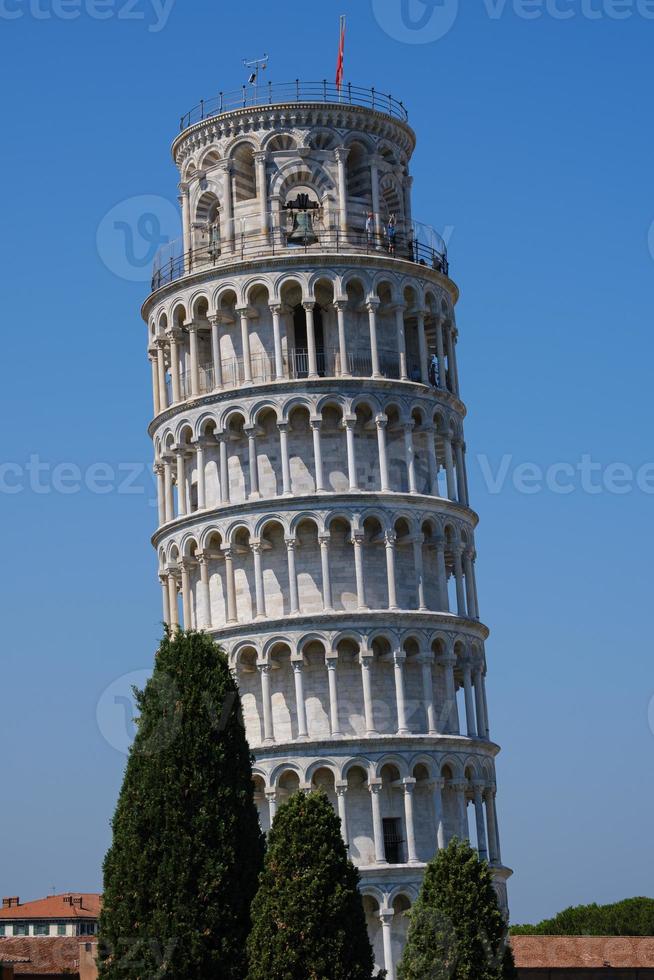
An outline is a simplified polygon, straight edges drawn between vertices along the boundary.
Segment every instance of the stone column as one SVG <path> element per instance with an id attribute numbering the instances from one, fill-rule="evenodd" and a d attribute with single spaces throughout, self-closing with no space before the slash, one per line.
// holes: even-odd
<path id="1" fill-rule="evenodd" d="M 169 620 L 171 627 L 179 626 L 178 595 L 177 580 L 173 569 L 169 569 L 168 574 L 169 606 L 170 619 Z"/>
<path id="2" fill-rule="evenodd" d="M 254 152 L 254 160 L 256 171 L 256 184 L 260 207 L 260 216 L 261 234 L 266 238 L 268 233 L 268 213 L 266 170 L 266 163 L 267 153 L 263 151 Z"/>
<path id="3" fill-rule="evenodd" d="M 427 726 L 427 731 L 429 735 L 435 735 L 439 733 L 436 718 L 433 693 L 433 683 L 432 664 L 434 660 L 434 655 L 432 651 L 420 653 L 418 660 L 421 666 L 422 675 L 423 701 Z"/>
<path id="4" fill-rule="evenodd" d="M 416 313 L 418 337 L 420 362 L 421 382 L 426 385 L 429 383 L 428 364 L 428 355 L 425 331 L 425 311 L 417 309 Z"/>
<path id="5" fill-rule="evenodd" d="M 398 650 L 393 652 L 393 663 L 398 726 L 397 735 L 406 735 L 410 734 L 406 717 L 406 707 L 405 684 L 404 671 L 406 655 L 403 651 Z"/>
<path id="6" fill-rule="evenodd" d="M 384 967 L 386 971 L 386 980 L 395 980 L 396 975 L 393 955 L 392 938 L 392 925 L 394 914 L 393 909 L 385 909 L 380 911 L 379 916 L 382 927 L 382 932 L 384 956 Z"/>
<path id="7" fill-rule="evenodd" d="M 458 371 L 456 360 L 455 346 L 453 334 L 454 328 L 452 324 L 450 324 L 446 332 L 446 339 L 450 371 L 454 392 L 458 397 L 459 393 Z"/>
<path id="8" fill-rule="evenodd" d="M 377 378 L 381 377 L 378 349 L 377 334 L 377 310 L 380 304 L 378 299 L 373 300 L 369 299 L 366 303 L 366 308 L 368 312 L 369 320 L 370 345 L 371 351 L 372 378 Z"/>
<path id="9" fill-rule="evenodd" d="M 380 200 L 379 171 L 378 169 L 380 158 L 376 156 L 370 156 L 370 163 L 371 195 L 376 239 L 376 243 L 379 244 L 382 232 Z"/>
<path id="10" fill-rule="evenodd" d="M 369 790 L 371 797 L 372 816 L 376 864 L 387 864 L 385 853 L 383 834 L 383 826 L 381 814 L 381 807 L 380 794 L 382 787 L 381 779 L 369 779 Z"/>
<path id="11" fill-rule="evenodd" d="M 160 582 L 162 589 L 163 621 L 163 622 L 170 626 L 171 624 L 171 620 L 169 596 L 168 575 L 166 572 L 159 575 Z"/>
<path id="12" fill-rule="evenodd" d="M 446 379 L 447 379 L 445 358 L 443 342 L 443 338 L 442 321 L 440 317 L 436 317 L 436 339 L 439 380 L 439 388 L 443 390 L 447 389 Z"/>
<path id="13" fill-rule="evenodd" d="M 229 251 L 233 250 L 234 244 L 234 223 L 233 214 L 232 177 L 232 165 L 230 161 L 223 161 L 222 166 L 224 173 L 224 191 L 222 197 L 222 215 L 224 228 L 222 236 L 225 249 Z"/>
<path id="14" fill-rule="evenodd" d="M 214 377 L 213 378 L 213 385 L 214 389 L 222 388 L 223 384 L 222 369 L 222 361 L 220 345 L 220 329 L 221 317 L 218 315 L 213 315 L 208 317 L 211 325 L 211 337 L 212 357 Z"/>
<path id="15" fill-rule="evenodd" d="M 469 832 L 467 814 L 467 801 L 466 796 L 467 782 L 463 781 L 454 781 L 450 783 L 450 788 L 455 792 L 457 806 L 459 826 L 459 831 L 458 836 L 460 840 L 469 840 Z"/>
<path id="16" fill-rule="evenodd" d="M 220 500 L 221 504 L 229 504 L 230 500 L 229 470 L 227 444 L 228 434 L 225 431 L 217 436 L 219 443 L 220 469 Z"/>
<path id="17" fill-rule="evenodd" d="M 155 348 L 147 354 L 151 367 L 151 374 L 153 401 L 153 413 L 155 417 L 159 413 L 160 407 L 160 399 L 158 374 L 156 352 L 156 348 Z"/>
<path id="18" fill-rule="evenodd" d="M 268 803 L 269 811 L 269 818 L 270 826 L 272 827 L 276 813 L 277 805 L 276 796 L 276 792 L 273 788 L 273 790 L 266 791 L 265 795 Z"/>
<path id="19" fill-rule="evenodd" d="M 249 334 L 249 309 L 246 307 L 237 309 L 236 312 L 240 318 L 243 367 L 243 381 L 248 384 L 252 382 L 252 371 L 251 356 Z"/>
<path id="20" fill-rule="evenodd" d="M 325 611 L 333 611 L 332 599 L 329 556 L 330 534 L 326 533 L 319 535 L 319 541 L 321 553 L 322 586 L 323 598 L 323 607 Z"/>
<path id="21" fill-rule="evenodd" d="M 349 847 L 349 841 L 347 821 L 346 797 L 348 786 L 346 779 L 342 781 L 338 780 L 335 784 L 338 812 L 341 824 L 341 829 L 342 837 L 346 847 Z"/>
<path id="22" fill-rule="evenodd" d="M 471 675 L 471 668 L 469 663 L 464 663 L 462 667 L 464 694 L 466 714 L 466 724 L 468 737 L 475 738 L 477 734 L 475 723 L 473 699 Z"/>
<path id="23" fill-rule="evenodd" d="M 371 672 L 371 668 L 373 657 L 372 652 L 362 652 L 360 654 L 360 661 L 364 703 L 364 713 L 367 737 L 374 737 L 378 734 L 375 729 L 372 693 Z"/>
<path id="24" fill-rule="evenodd" d="M 457 439 L 454 444 L 456 463 L 458 501 L 465 506 L 469 505 L 466 494 L 465 479 L 465 469 L 463 456 L 462 443 Z"/>
<path id="25" fill-rule="evenodd" d="M 227 599 L 226 605 L 227 607 L 227 623 L 237 623 L 238 621 L 233 562 L 233 554 L 231 548 L 227 548 L 223 551 L 225 563 L 225 575 Z"/>
<path id="26" fill-rule="evenodd" d="M 395 564 L 395 552 L 397 537 L 394 531 L 385 533 L 385 545 L 386 563 L 388 594 L 388 606 L 389 610 L 398 610 L 396 583 Z"/>
<path id="27" fill-rule="evenodd" d="M 269 308 L 272 316 L 273 328 L 274 354 L 275 366 L 275 376 L 276 380 L 282 380 L 284 377 L 284 369 L 282 352 L 280 318 L 283 307 L 279 304 L 271 304 Z"/>
<path id="28" fill-rule="evenodd" d="M 346 434 L 346 441 L 348 468 L 349 491 L 358 491 L 354 435 L 355 417 L 342 419 Z"/>
<path id="29" fill-rule="evenodd" d="M 260 674 L 261 682 L 264 734 L 263 745 L 269 745 L 274 744 L 274 736 L 270 676 L 271 665 L 265 663 L 261 663 L 257 665 Z"/>
<path id="30" fill-rule="evenodd" d="M 258 468 L 258 460 L 256 442 L 256 431 L 255 427 L 249 427 L 245 429 L 248 440 L 249 473 L 250 479 L 250 492 L 247 499 L 256 500 L 260 498 Z"/>
<path id="31" fill-rule="evenodd" d="M 295 539 L 290 537 L 285 539 L 287 550 L 287 556 L 290 600 L 290 610 L 291 614 L 297 614 L 299 610 L 298 588 L 295 558 L 295 547 L 296 543 Z"/>
<path id="32" fill-rule="evenodd" d="M 466 617 L 466 610 L 461 553 L 460 546 L 455 544 L 453 550 L 454 571 L 456 584 L 457 606 L 457 615 L 461 617 Z"/>
<path id="33" fill-rule="evenodd" d="M 348 303 L 347 299 L 340 299 L 333 302 L 337 315 L 339 346 L 340 375 L 347 377 L 351 376 L 347 351 L 345 324 L 345 313 Z"/>
<path id="34" fill-rule="evenodd" d="M 494 828 L 495 848 L 497 863 L 502 864 L 500 839 L 497 814 L 496 801 L 496 789 L 494 785 L 490 790 L 490 806 L 488 811 L 492 816 L 492 820 Z"/>
<path id="35" fill-rule="evenodd" d="M 417 602 L 419 611 L 426 611 L 427 607 L 425 593 L 425 578 L 424 573 L 423 550 L 424 535 L 421 531 L 412 538 L 413 553 L 416 582 Z"/>
<path id="36" fill-rule="evenodd" d="M 314 379 L 319 377 L 317 361 L 317 356 L 315 336 L 314 313 L 315 301 L 311 300 L 302 304 L 305 310 L 306 318 L 307 347 L 308 357 L 308 377 Z"/>
<path id="37" fill-rule="evenodd" d="M 501 863 L 498 848 L 498 838 L 495 814 L 495 791 L 491 788 L 487 788 L 484 792 L 484 800 L 486 808 L 486 815 L 488 830 L 488 838 L 490 862 L 492 864 Z"/>
<path id="38" fill-rule="evenodd" d="M 445 560 L 445 543 L 444 538 L 438 537 L 435 542 L 437 565 L 437 574 L 439 597 L 439 610 L 445 612 L 449 612 L 449 600 L 447 582 L 447 570 Z"/>
<path id="39" fill-rule="evenodd" d="M 171 330 L 169 334 L 170 354 L 170 369 L 172 396 L 172 404 L 178 404 L 182 399 L 182 393 L 180 379 L 180 367 L 178 342 L 182 337 L 181 331 L 175 330 Z"/>
<path id="40" fill-rule="evenodd" d="M 482 670 L 481 677 L 481 686 L 483 701 L 483 705 L 484 721 L 486 738 L 490 740 L 490 728 L 488 707 L 486 691 L 485 676 Z"/>
<path id="41" fill-rule="evenodd" d="M 399 372 L 400 380 L 407 382 L 408 378 L 406 348 L 406 341 L 404 319 L 405 306 L 402 303 L 395 306 L 397 342 L 399 357 Z"/>
<path id="42" fill-rule="evenodd" d="M 340 231 L 346 235 L 348 226 L 347 199 L 346 161 L 349 153 L 349 148 L 342 146 L 334 150 L 337 163 L 338 173 L 339 220 Z"/>
<path id="43" fill-rule="evenodd" d="M 387 416 L 383 415 L 378 415 L 375 420 L 377 431 L 378 449 L 380 468 L 380 476 L 381 492 L 389 492 L 389 478 L 386 439 Z"/>
<path id="44" fill-rule="evenodd" d="M 165 481 L 165 467 L 163 463 L 157 463 L 154 467 L 154 471 L 156 475 L 157 483 L 158 524 L 160 526 L 166 522 Z"/>
<path id="45" fill-rule="evenodd" d="M 332 737 L 341 737 L 338 700 L 337 670 L 338 660 L 338 653 L 335 652 L 326 656 L 326 663 L 328 675 L 329 704 L 330 708 L 330 728 Z"/>
<path id="46" fill-rule="evenodd" d="M 465 574 L 465 586 L 467 610 L 469 618 L 478 618 L 478 613 L 475 606 L 475 598 L 474 579 L 472 559 L 472 553 L 470 549 L 466 549 L 463 554 L 463 558 Z"/>
<path id="47" fill-rule="evenodd" d="M 488 851 L 485 822 L 484 818 L 483 795 L 483 783 L 477 782 L 473 783 L 474 802 L 476 823 L 477 845 L 478 855 L 480 860 L 488 860 Z"/>
<path id="48" fill-rule="evenodd" d="M 301 658 L 291 660 L 294 674 L 294 680 L 296 704 L 296 710 L 298 726 L 298 741 L 306 741 L 308 737 L 306 710 L 304 695 L 303 676 L 302 672 L 303 666 L 303 660 Z"/>
<path id="49" fill-rule="evenodd" d="M 316 480 L 316 492 L 325 492 L 320 434 L 322 418 L 310 419 L 310 425 L 312 432 L 314 457 L 314 461 Z"/>
<path id="50" fill-rule="evenodd" d="M 438 664 L 442 668 L 444 676 L 445 698 L 439 728 L 443 734 L 459 734 L 458 717 L 456 706 L 456 695 L 454 675 L 454 667 L 456 663 L 456 658 L 453 654 L 445 653 L 438 658 Z"/>
<path id="51" fill-rule="evenodd" d="M 200 571 L 200 580 L 198 590 L 197 629 L 210 629 L 212 624 L 211 614 L 209 556 L 205 553 L 200 553 L 198 556 Z"/>
<path id="52" fill-rule="evenodd" d="M 443 799 L 442 795 L 444 786 L 444 779 L 438 778 L 432 782 L 435 826 L 438 850 L 445 849 L 446 843 L 445 824 L 444 820 Z"/>
<path id="53" fill-rule="evenodd" d="M 172 464 L 170 458 L 164 458 L 163 462 L 164 470 L 164 485 L 165 491 L 164 495 L 165 507 L 165 522 L 173 521 L 174 517 L 174 504 L 173 487 Z"/>
<path id="54" fill-rule="evenodd" d="M 204 442 L 199 438 L 195 443 L 197 479 L 197 497 L 198 495 L 197 508 L 200 511 L 206 509 L 206 485 L 204 455 Z"/>
<path id="55" fill-rule="evenodd" d="M 291 481 L 290 464 L 288 444 L 288 422 L 277 422 L 280 440 L 280 451 L 282 467 L 282 483 L 284 496 L 290 496 L 292 492 L 291 487 Z"/>
<path id="56" fill-rule="evenodd" d="M 405 818 L 407 839 L 407 857 L 409 865 L 419 863 L 416 848 L 414 817 L 413 802 L 413 795 L 415 788 L 416 780 L 412 778 L 405 778 L 403 781 Z"/>
<path id="57" fill-rule="evenodd" d="M 435 497 L 439 496 L 438 475 L 438 461 L 436 451 L 436 432 L 434 427 L 426 427 L 425 430 L 427 441 L 427 447 L 429 471 L 430 494 Z"/>
<path id="58" fill-rule="evenodd" d="M 188 184 L 184 182 L 180 182 L 178 186 L 180 194 L 178 199 L 181 205 L 183 238 L 183 254 L 185 271 L 188 271 L 190 264 L 189 262 L 190 258 L 189 254 L 191 250 L 191 227 L 190 204 L 190 189 Z"/>
<path id="59" fill-rule="evenodd" d="M 417 492 L 415 469 L 415 455 L 413 437 L 414 422 L 412 421 L 403 425 L 405 446 L 405 452 L 407 468 L 408 484 L 409 492 L 413 494 Z"/>
<path id="60" fill-rule="evenodd" d="M 199 396 L 200 392 L 199 364 L 198 353 L 198 324 L 192 321 L 185 325 L 188 330 L 189 336 L 191 391 L 191 396 L 194 398 Z"/>
<path id="61" fill-rule="evenodd" d="M 482 685 L 482 672 L 480 666 L 475 666 L 473 673 L 473 680 L 477 726 L 476 724 L 477 736 L 480 738 L 487 738 L 486 729 L 487 727 L 485 722 Z"/>
<path id="62" fill-rule="evenodd" d="M 168 407 L 168 403 L 166 382 L 165 359 L 165 341 L 162 337 L 156 341 L 157 349 L 157 366 L 158 386 L 160 395 L 159 408 L 159 412 L 163 412 Z"/>
<path id="63" fill-rule="evenodd" d="M 262 547 L 260 539 L 251 543 L 251 550 L 253 554 L 254 564 L 255 587 L 256 605 L 256 617 L 258 620 L 266 618 L 264 586 L 262 564 Z"/>
<path id="64" fill-rule="evenodd" d="M 452 447 L 449 433 L 443 433 L 442 437 L 444 449 L 447 489 L 448 499 L 455 501 L 457 498 L 455 483 L 454 470 L 452 452 Z"/>
<path id="65" fill-rule="evenodd" d="M 185 450 L 179 448 L 175 450 L 176 460 L 176 476 L 177 490 L 178 516 L 181 517 L 185 516 L 187 512 L 186 483 Z"/>
<path id="66" fill-rule="evenodd" d="M 359 531 L 353 532 L 352 541 L 354 549 L 354 555 L 355 573 L 357 592 L 357 605 L 359 610 L 366 610 L 367 608 L 365 597 L 365 587 L 363 571 L 363 557 L 362 552 L 364 537 L 363 533 Z"/>
<path id="67" fill-rule="evenodd" d="M 182 593 L 183 607 L 184 629 L 196 629 L 196 624 L 194 620 L 191 590 L 191 574 L 194 563 L 190 558 L 182 558 L 181 563 Z"/>

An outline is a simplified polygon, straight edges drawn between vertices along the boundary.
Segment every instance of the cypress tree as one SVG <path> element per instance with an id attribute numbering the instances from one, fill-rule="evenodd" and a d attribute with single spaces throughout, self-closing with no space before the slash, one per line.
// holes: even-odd
<path id="1" fill-rule="evenodd" d="M 427 866 L 421 891 L 410 913 L 410 925 L 404 954 L 398 970 L 398 980 L 508 980 L 517 976 L 511 951 L 506 939 L 507 929 L 497 899 L 488 865 L 480 860 L 468 843 L 453 839 L 446 849 L 440 851 Z"/>
<path id="2" fill-rule="evenodd" d="M 248 943 L 249 967 L 248 980 L 371 980 L 374 963 L 372 949 L 368 938 L 362 901 L 358 888 L 359 873 L 348 859 L 341 833 L 340 821 L 324 793 L 297 793 L 279 808 L 268 836 L 267 851 L 258 891 L 252 906 L 252 930 Z"/>
<path id="3" fill-rule="evenodd" d="M 100 980 L 149 980 L 153 978 L 242 980 L 246 973 L 245 945 L 250 926 L 250 907 L 262 862 L 264 845 L 253 797 L 250 753 L 243 728 L 238 691 L 223 651 L 205 634 L 166 630 L 157 655 L 153 674 L 142 692 L 135 691 L 139 714 L 136 738 L 131 748 L 113 822 L 113 839 L 104 863 L 104 905 L 100 919 Z"/>

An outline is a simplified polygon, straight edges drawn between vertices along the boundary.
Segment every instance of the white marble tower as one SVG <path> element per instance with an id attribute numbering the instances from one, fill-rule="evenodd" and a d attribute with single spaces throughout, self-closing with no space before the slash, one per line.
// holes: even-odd
<path id="1" fill-rule="evenodd" d="M 156 264 L 151 294 L 144 305 L 154 397 L 153 439 L 159 491 L 159 526 L 154 536 L 166 621 L 209 631 L 226 648 L 239 680 L 250 744 L 256 756 L 255 783 L 262 824 L 267 829 L 278 803 L 299 789 L 322 786 L 338 811 L 351 857 L 360 868 L 365 905 L 378 964 L 393 978 L 406 932 L 405 912 L 417 895 L 425 862 L 453 835 L 469 837 L 491 864 L 503 906 L 509 869 L 502 866 L 495 801 L 495 743 L 491 740 L 485 686 L 487 628 L 480 622 L 475 576 L 475 516 L 468 497 L 454 307 L 458 297 L 441 238 L 412 217 L 409 163 L 416 142 L 403 105 L 372 90 L 295 83 L 221 96 L 185 116 L 171 151 L 180 173 L 183 240 L 165 249 Z"/>

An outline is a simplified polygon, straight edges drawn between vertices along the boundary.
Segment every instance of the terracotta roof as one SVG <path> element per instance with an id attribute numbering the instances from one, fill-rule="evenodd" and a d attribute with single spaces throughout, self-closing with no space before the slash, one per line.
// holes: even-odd
<path id="1" fill-rule="evenodd" d="M 610 966 L 615 968 L 638 969 L 654 968 L 654 937 L 523 936 L 519 935 L 511 938 L 517 968 L 580 968 L 592 969 Z"/>
<path id="2" fill-rule="evenodd" d="M 26 974 L 33 975 L 51 976 L 76 975 L 79 969 L 80 939 L 76 937 L 12 937 L 0 939 L 0 963 L 13 964 L 16 977 Z"/>
<path id="3" fill-rule="evenodd" d="M 101 895 L 94 893 L 77 893 L 73 892 L 52 896 L 18 905 L 0 909 L 0 920 L 33 919 L 60 919 L 95 918 L 99 915 L 101 904 Z M 81 898 L 81 906 L 65 902 L 65 898 Z"/>

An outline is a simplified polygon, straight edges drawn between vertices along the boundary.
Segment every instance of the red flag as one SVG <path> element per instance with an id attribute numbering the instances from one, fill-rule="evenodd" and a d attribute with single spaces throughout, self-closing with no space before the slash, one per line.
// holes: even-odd
<path id="1" fill-rule="evenodd" d="M 345 43 L 346 21 L 345 15 L 340 17 L 340 34 L 336 73 L 336 85 L 340 93 L 343 82 L 344 70 L 344 53 Z"/>

